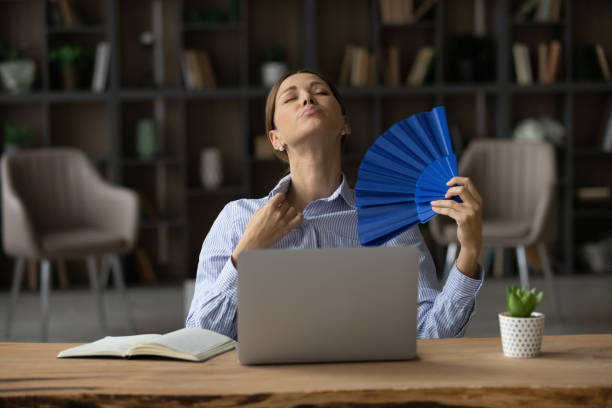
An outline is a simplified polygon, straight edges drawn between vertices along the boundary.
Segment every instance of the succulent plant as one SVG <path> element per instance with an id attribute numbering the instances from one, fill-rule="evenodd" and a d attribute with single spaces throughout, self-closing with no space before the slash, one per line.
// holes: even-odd
<path id="1" fill-rule="evenodd" d="M 512 317 L 530 317 L 532 313 L 543 298 L 543 292 L 539 292 L 536 296 L 536 292 L 535 288 L 529 289 L 517 288 L 516 285 L 512 285 L 506 288 L 506 298 L 508 311 Z"/>

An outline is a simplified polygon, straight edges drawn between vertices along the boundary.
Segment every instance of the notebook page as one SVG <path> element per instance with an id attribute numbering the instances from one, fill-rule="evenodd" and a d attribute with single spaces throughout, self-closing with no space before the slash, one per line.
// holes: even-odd
<path id="1" fill-rule="evenodd" d="M 209 330 L 197 328 L 183 328 L 169 333 L 149 342 L 165 346 L 184 353 L 195 356 L 224 344 L 229 343 L 233 343 L 232 339 L 226 336 Z"/>
<path id="2" fill-rule="evenodd" d="M 121 336 L 107 336 L 94 342 L 78 346 L 62 351 L 57 357 L 65 357 L 83 355 L 93 355 L 104 352 L 111 351 L 124 355 L 130 347 L 142 342 L 149 342 L 161 336 L 157 334 L 142 334 L 144 335 Z"/>

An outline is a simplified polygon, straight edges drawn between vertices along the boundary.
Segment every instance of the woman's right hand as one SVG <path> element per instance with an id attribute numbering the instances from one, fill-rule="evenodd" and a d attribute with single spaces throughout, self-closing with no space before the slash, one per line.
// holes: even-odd
<path id="1" fill-rule="evenodd" d="M 293 229 L 302 223 L 303 215 L 285 201 L 285 194 L 281 192 L 272 197 L 266 204 L 255 212 L 249 222 L 240 240 L 232 253 L 232 263 L 236 266 L 236 260 L 239 253 L 245 250 L 260 249 L 268 248 L 272 246 Z"/>

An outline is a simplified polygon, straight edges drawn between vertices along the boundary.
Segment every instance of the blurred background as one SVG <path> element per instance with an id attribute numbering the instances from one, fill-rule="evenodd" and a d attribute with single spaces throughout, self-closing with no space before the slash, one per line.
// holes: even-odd
<path id="1" fill-rule="evenodd" d="M 480 261 L 488 273 L 466 336 L 499 336 L 497 314 L 505 309 L 505 286 L 523 283 L 546 291 L 540 310 L 550 317 L 545 333 L 612 333 L 612 129 L 612 2 L 605 0 L 0 0 L 0 123 L 3 134 L 2 222 L 4 251 L 0 256 L 0 341 L 90 341 L 108 335 L 166 332 L 183 327 L 202 242 L 219 211 L 232 199 L 265 196 L 287 170 L 284 164 L 275 159 L 265 136 L 264 108 L 268 89 L 282 73 L 303 67 L 319 70 L 338 85 L 353 128 L 343 155 L 343 170 L 353 185 L 361 158 L 377 136 L 394 123 L 413 114 L 445 105 L 453 147 L 464 175 L 472 177 L 484 197 L 485 247 Z M 436 263 L 441 281 L 456 249 L 453 226 L 439 218 L 420 227 Z M 65 167 L 46 153 L 57 147 L 74 148 Z M 130 210 L 136 196 L 141 204 L 139 213 Z M 45 148 L 41 156 L 27 154 Z"/>

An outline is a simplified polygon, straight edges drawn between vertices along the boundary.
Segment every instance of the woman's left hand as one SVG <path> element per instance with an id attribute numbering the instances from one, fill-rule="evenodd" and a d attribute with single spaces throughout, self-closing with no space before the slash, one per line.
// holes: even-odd
<path id="1" fill-rule="evenodd" d="M 431 201 L 433 211 L 437 213 L 446 215 L 454 219 L 457 224 L 457 237 L 461 247 L 461 252 L 464 252 L 462 259 L 469 255 L 470 263 L 476 264 L 482 248 L 482 198 L 474 185 L 468 177 L 454 177 L 446 183 L 450 187 L 447 192 L 444 200 Z M 451 199 L 453 196 L 459 196 L 463 202 L 459 203 Z"/>

